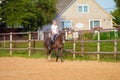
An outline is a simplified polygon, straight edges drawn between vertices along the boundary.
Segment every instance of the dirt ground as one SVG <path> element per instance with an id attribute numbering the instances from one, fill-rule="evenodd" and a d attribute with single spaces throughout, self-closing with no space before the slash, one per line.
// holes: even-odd
<path id="1" fill-rule="evenodd" d="M 65 60 L 65 61 L 61 63 L 62 62 L 55 62 L 54 60 L 50 61 L 49 61 L 46 59 L 33 59 L 29 58 L 13 57 L 1 57 L 0 60 L 0 80 L 120 80 L 120 63 L 116 63 L 108 62 L 110 63 L 105 62 L 93 61 L 69 61 Z"/>

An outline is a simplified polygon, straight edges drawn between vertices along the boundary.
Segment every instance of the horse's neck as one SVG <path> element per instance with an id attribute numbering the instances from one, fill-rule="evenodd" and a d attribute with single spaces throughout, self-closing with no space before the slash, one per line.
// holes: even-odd
<path id="1" fill-rule="evenodd" d="M 62 33 L 60 33 L 57 38 L 62 41 L 63 41 L 63 37 Z"/>

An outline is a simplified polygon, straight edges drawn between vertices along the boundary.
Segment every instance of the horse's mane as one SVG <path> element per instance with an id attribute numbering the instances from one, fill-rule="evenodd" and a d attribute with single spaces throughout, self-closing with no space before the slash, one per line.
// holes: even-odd
<path id="1" fill-rule="evenodd" d="M 64 33 L 62 32 L 60 32 L 56 38 L 56 39 L 60 39 L 63 40 Z"/>

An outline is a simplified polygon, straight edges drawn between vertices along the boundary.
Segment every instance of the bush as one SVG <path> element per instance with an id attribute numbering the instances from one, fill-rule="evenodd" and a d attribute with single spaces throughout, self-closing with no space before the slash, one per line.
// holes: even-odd
<path id="1" fill-rule="evenodd" d="M 100 40 L 105 40 L 118 39 L 120 37 L 115 36 L 115 32 L 113 31 L 109 31 L 111 32 L 101 32 L 100 35 Z M 99 34 L 95 33 L 93 39 L 96 40 L 98 39 L 98 35 Z M 119 36 L 119 33 L 118 34 Z"/>
<path id="2" fill-rule="evenodd" d="M 82 37 L 85 39 L 83 40 L 91 40 L 93 38 L 93 34 L 91 33 L 84 33 Z"/>

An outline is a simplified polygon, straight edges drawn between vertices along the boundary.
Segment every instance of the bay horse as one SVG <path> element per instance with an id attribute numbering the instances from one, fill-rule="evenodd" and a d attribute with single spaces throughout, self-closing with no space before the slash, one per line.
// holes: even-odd
<path id="1" fill-rule="evenodd" d="M 47 38 L 44 43 L 44 45 L 47 50 L 48 60 L 51 60 L 51 52 L 54 48 L 55 49 L 56 57 L 56 61 L 57 63 L 59 56 L 61 58 L 61 62 L 63 62 L 63 55 L 62 54 L 64 46 L 64 42 L 63 42 L 65 38 L 65 31 L 64 33 L 63 31 L 59 33 L 56 37 L 53 44 L 51 44 L 51 48 L 49 49 L 48 50 L 49 43 L 51 39 L 52 38 Z"/>

